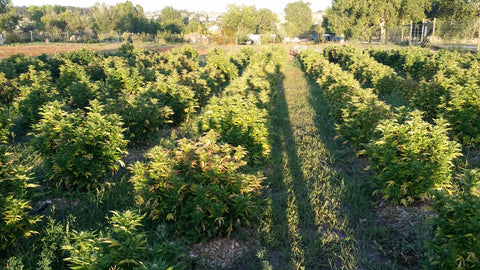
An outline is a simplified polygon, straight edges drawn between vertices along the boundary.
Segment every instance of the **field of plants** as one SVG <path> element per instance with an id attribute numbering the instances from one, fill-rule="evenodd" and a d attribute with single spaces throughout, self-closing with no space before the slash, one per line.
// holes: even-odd
<path id="1" fill-rule="evenodd" d="M 34 57 L 17 54 L 0 61 L 0 267 L 8 269 L 223 269 L 418 269 L 474 269 L 480 266 L 480 179 L 478 150 L 480 123 L 480 56 L 443 51 L 435 52 L 419 49 L 379 50 L 332 46 L 319 50 L 308 49 L 289 59 L 283 46 L 243 47 L 234 51 L 212 48 L 204 55 L 189 45 L 161 53 L 124 44 L 118 50 L 105 52 L 84 49 Z"/>

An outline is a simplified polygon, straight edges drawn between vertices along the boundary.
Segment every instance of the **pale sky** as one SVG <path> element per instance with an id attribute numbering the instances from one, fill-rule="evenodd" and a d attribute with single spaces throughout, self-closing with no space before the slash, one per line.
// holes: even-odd
<path id="1" fill-rule="evenodd" d="M 297 0 L 271 0 L 267 1 L 249 0 L 168 0 L 129 0 L 135 5 L 141 5 L 146 12 L 158 11 L 167 6 L 170 6 L 179 10 L 184 9 L 188 11 L 213 11 L 222 12 L 226 11 L 227 5 L 231 4 L 252 6 L 256 6 L 256 9 L 267 8 L 277 13 L 281 13 L 285 7 L 289 2 L 294 2 Z M 45 5 L 60 5 L 65 6 L 88 7 L 94 6 L 96 2 L 104 3 L 108 5 L 113 5 L 127 1 L 125 0 L 45 0 L 12 0 L 13 6 L 27 6 L 34 5 L 38 6 Z M 331 5 L 332 0 L 311 0 L 313 1 L 304 0 L 304 2 L 309 2 L 312 10 L 313 11 L 325 10 L 327 6 Z"/>

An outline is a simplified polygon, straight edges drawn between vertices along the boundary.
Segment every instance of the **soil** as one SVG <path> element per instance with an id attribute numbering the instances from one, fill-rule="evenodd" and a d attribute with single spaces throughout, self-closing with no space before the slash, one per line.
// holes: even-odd
<path id="1" fill-rule="evenodd" d="M 16 54 L 23 54 L 26 56 L 38 56 L 42 54 L 53 55 L 56 53 L 67 51 L 72 51 L 81 49 L 85 47 L 98 51 L 110 51 L 118 49 L 123 43 L 97 44 L 75 43 L 36 43 L 32 44 L 21 44 L 0 46 L 0 59 L 4 59 Z M 176 47 L 184 45 L 166 45 L 152 44 L 148 45 L 142 44 L 133 44 L 136 46 L 151 50 L 157 50 L 159 53 L 169 51 Z M 197 50 L 201 56 L 206 55 L 208 50 L 207 48 L 199 47 Z"/>
<path id="2" fill-rule="evenodd" d="M 81 49 L 84 47 L 99 51 L 112 50 L 118 49 L 122 45 L 121 43 L 103 44 L 96 44 L 74 43 L 36 43 L 34 44 L 28 44 L 12 45 L 0 46 L 0 59 L 8 58 L 12 55 L 19 54 L 23 54 L 27 56 L 37 56 L 43 54 L 52 55 L 59 52 L 70 51 Z"/>

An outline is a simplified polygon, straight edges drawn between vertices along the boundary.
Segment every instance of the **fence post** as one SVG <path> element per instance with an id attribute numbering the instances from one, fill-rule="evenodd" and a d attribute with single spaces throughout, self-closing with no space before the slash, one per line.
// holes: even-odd
<path id="1" fill-rule="evenodd" d="M 420 42 L 423 42 L 425 38 L 425 26 L 424 28 L 425 24 L 425 18 L 423 18 L 422 21 L 422 27 L 421 34 L 421 38 Z"/>
<path id="2" fill-rule="evenodd" d="M 432 32 L 433 30 L 432 34 L 432 38 L 436 37 L 435 36 L 436 26 L 436 18 L 434 18 L 433 21 L 433 28 Z"/>
<path id="3" fill-rule="evenodd" d="M 412 44 L 412 40 L 413 28 L 413 21 L 411 21 L 410 26 L 410 33 L 409 42 L 409 46 L 413 45 Z"/>
<path id="4" fill-rule="evenodd" d="M 404 24 L 404 22 L 402 19 L 401 30 L 402 28 L 401 37 L 401 42 L 405 41 L 404 40 L 404 26 L 403 28 Z"/>
<path id="5" fill-rule="evenodd" d="M 477 27 L 478 33 L 477 48 L 477 53 L 480 52 L 480 16 L 477 20 Z"/>

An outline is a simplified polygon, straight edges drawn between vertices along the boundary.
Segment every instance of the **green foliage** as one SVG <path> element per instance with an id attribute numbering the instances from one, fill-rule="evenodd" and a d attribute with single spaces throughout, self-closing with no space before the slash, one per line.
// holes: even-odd
<path id="1" fill-rule="evenodd" d="M 148 88 L 140 89 L 138 95 L 124 98 L 120 98 L 116 101 L 109 102 L 109 110 L 113 112 L 118 112 L 122 118 L 124 124 L 126 137 L 132 142 L 141 142 L 146 140 L 155 132 L 172 122 L 172 117 L 175 113 L 166 103 L 170 102 L 174 105 L 171 101 L 170 95 L 175 95 L 175 89 L 182 88 L 175 85 L 168 85 L 165 83 L 159 83 Z M 185 108 L 176 108 L 177 113 L 184 113 Z"/>
<path id="2" fill-rule="evenodd" d="M 207 60 L 207 65 L 210 65 L 217 69 L 221 71 L 225 78 L 230 81 L 234 79 L 238 76 L 239 71 L 235 64 L 232 62 L 230 56 L 224 50 L 220 49 L 216 49 L 209 51 L 209 52 L 206 58 Z"/>
<path id="3" fill-rule="evenodd" d="M 376 181 L 379 188 L 377 192 L 384 193 L 384 198 L 389 199 L 394 203 L 408 204 L 419 198 L 424 199 L 430 195 L 433 190 L 445 188 L 450 184 L 453 159 L 461 155 L 459 151 L 461 145 L 450 140 L 447 135 L 447 123 L 442 119 L 435 120 L 435 126 L 422 120 L 422 114 L 418 111 L 414 111 L 407 114 L 403 113 L 396 114 L 396 119 L 382 121 L 377 128 L 379 135 L 378 139 L 366 145 L 366 153 L 376 173 Z"/>
<path id="4" fill-rule="evenodd" d="M 15 246 L 19 238 L 30 236 L 35 233 L 34 229 L 35 225 L 41 218 L 36 215 L 29 215 L 31 208 L 28 198 L 28 189 L 37 186 L 30 182 L 31 178 L 30 168 L 21 165 L 9 151 L 6 144 L 6 136 L 8 132 L 9 123 L 6 118 L 4 110 L 0 106 L 0 214 L 0 252 L 11 246 Z"/>
<path id="5" fill-rule="evenodd" d="M 284 9 L 286 22 L 283 26 L 286 32 L 291 38 L 296 37 L 302 34 L 306 34 L 313 24 L 312 13 L 309 2 L 305 2 L 301 1 L 292 2 L 288 3 Z"/>
<path id="6" fill-rule="evenodd" d="M 71 269 L 174 269 L 182 269 L 181 261 L 182 256 L 180 246 L 175 243 L 168 243 L 164 239 L 149 245 L 147 234 L 142 228 L 142 222 L 145 216 L 140 214 L 136 211 L 127 210 L 122 212 L 112 211 L 112 216 L 108 218 L 109 226 L 106 230 L 99 233 L 88 231 L 72 231 L 70 238 L 70 242 L 61 247 L 68 252 L 70 256 L 64 259 L 69 262 Z"/>
<path id="7" fill-rule="evenodd" d="M 67 188 L 90 188 L 95 186 L 101 181 L 101 177 L 107 170 L 116 171 L 121 158 L 126 153 L 125 149 L 127 142 L 123 137 L 123 130 L 119 115 L 112 114 L 104 114 L 102 106 L 96 101 L 92 101 L 86 113 L 79 111 L 70 112 L 63 111 L 61 102 L 55 101 L 44 106 L 41 113 L 42 119 L 34 127 L 34 136 L 32 143 L 45 160 L 45 166 L 47 175 L 57 186 L 62 185 Z"/>
<path id="8" fill-rule="evenodd" d="M 199 131 L 204 132 L 214 130 L 222 135 L 221 140 L 230 144 L 237 146 L 241 146 L 245 147 L 249 154 L 249 158 L 254 161 L 259 161 L 267 157 L 270 152 L 269 135 L 267 127 L 267 110 L 256 107 L 256 101 L 253 97 L 247 98 L 240 94 L 228 96 L 222 98 L 214 97 L 210 100 L 209 104 L 205 107 L 204 112 L 200 117 L 199 124 Z"/>
<path id="9" fill-rule="evenodd" d="M 329 48 L 327 53 L 332 56 L 335 55 L 334 61 L 339 64 L 344 68 L 350 71 L 354 76 L 361 83 L 364 88 L 372 88 L 376 89 L 378 94 L 388 94 L 394 92 L 401 92 L 404 81 L 402 78 L 397 75 L 393 68 L 382 64 L 378 62 L 367 53 L 356 49 L 352 47 L 336 47 L 334 48 Z"/>
<path id="10" fill-rule="evenodd" d="M 361 88 L 360 83 L 354 78 L 353 74 L 342 70 L 339 65 L 330 63 L 317 52 L 311 51 L 305 51 L 301 53 L 300 58 L 306 72 L 312 77 L 317 78 L 317 82 L 324 88 L 324 92 L 325 98 L 329 104 L 331 112 L 337 123 L 336 125 L 339 132 L 345 139 L 360 149 L 372 139 L 377 125 L 382 120 L 389 119 L 391 113 L 388 105 L 378 99 L 378 97 L 371 88 Z M 352 61 L 349 55 L 345 53 L 339 53 L 335 50 L 324 51 L 326 54 L 335 55 L 335 60 L 346 63 L 351 61 L 353 67 L 355 59 Z M 344 59 L 349 58 L 349 60 Z"/>
<path id="11" fill-rule="evenodd" d="M 0 102 L 3 104 L 10 104 L 18 97 L 20 93 L 18 85 L 18 83 L 16 80 L 8 79 L 6 78 L 5 73 L 0 73 Z"/>
<path id="12" fill-rule="evenodd" d="M 344 96 L 344 105 L 342 109 L 341 119 L 337 123 L 337 127 L 341 136 L 354 145 L 362 147 L 373 139 L 375 130 L 380 121 L 389 119 L 390 115 L 390 107 L 383 102 L 379 100 L 377 95 L 370 89 L 365 89 L 357 88 Z"/>
<path id="13" fill-rule="evenodd" d="M 478 225 L 480 222 L 480 172 L 477 170 L 465 170 L 463 174 L 458 177 L 458 191 L 452 194 L 444 192 L 438 194 L 434 201 L 433 208 L 438 215 L 432 219 L 432 224 L 434 235 L 428 242 L 428 246 L 430 249 L 429 260 L 427 264 L 431 269 L 477 269 L 480 265 L 480 243 L 478 240 L 480 237 L 480 228 Z"/>
<path id="14" fill-rule="evenodd" d="M 262 176 L 239 173 L 238 169 L 246 164 L 244 160 L 245 150 L 241 147 L 234 147 L 230 145 L 218 143 L 219 135 L 213 131 L 209 131 L 197 141 L 185 139 L 179 140 L 176 149 L 166 149 L 160 146 L 154 148 L 148 153 L 149 163 L 136 162 L 131 168 L 133 175 L 132 179 L 137 195 L 137 202 L 148 209 L 151 218 L 162 220 L 172 223 L 176 230 L 187 236 L 194 241 L 200 238 L 204 239 L 230 233 L 237 226 L 248 224 L 255 217 L 259 210 L 257 196 L 261 187 Z"/>
<path id="15" fill-rule="evenodd" d="M 478 80 L 476 77 L 472 77 L 469 81 L 463 84 L 454 84 L 447 88 L 447 93 L 442 103 L 439 104 L 440 110 L 440 115 L 446 119 L 450 124 L 452 128 L 453 137 L 458 141 L 466 145 L 478 145 L 480 141 L 480 90 L 478 86 Z"/>
<path id="16" fill-rule="evenodd" d="M 59 222 L 48 215 L 46 222 L 43 226 L 42 230 L 39 234 L 39 239 L 37 238 L 40 244 L 39 249 L 41 250 L 40 254 L 34 254 L 39 256 L 41 258 L 29 258 L 32 259 L 39 259 L 35 262 L 39 269 L 46 270 L 57 269 L 61 269 L 64 265 L 63 259 L 66 255 L 62 248 L 67 242 L 71 232 L 70 227 L 75 219 L 73 216 L 69 215 L 65 221 Z"/>
<path id="17" fill-rule="evenodd" d="M 48 71 L 36 71 L 32 66 L 28 73 L 21 76 L 23 81 L 29 81 L 20 87 L 21 91 L 21 96 L 18 101 L 18 107 L 24 122 L 25 122 L 29 125 L 33 125 L 39 121 L 41 117 L 39 113 L 41 107 L 47 103 L 58 98 L 58 93 L 52 83 L 51 73 Z"/>
<path id="18" fill-rule="evenodd" d="M 105 75 L 105 83 L 109 96 L 115 99 L 122 95 L 126 96 L 132 94 L 136 94 L 138 90 L 143 83 L 144 80 L 140 74 L 139 70 L 129 65 L 128 61 L 124 59 L 117 56 L 113 56 L 115 57 L 110 57 L 103 61 L 103 67 Z"/>
<path id="19" fill-rule="evenodd" d="M 4 72 L 6 79 L 11 79 L 18 78 L 22 74 L 28 72 L 30 65 L 37 66 L 39 62 L 35 58 L 26 56 L 23 54 L 15 54 L 5 59 L 0 62 L 0 72 Z"/>
<path id="20" fill-rule="evenodd" d="M 98 85 L 91 82 L 89 77 L 85 69 L 81 65 L 70 62 L 71 63 L 67 62 L 66 64 L 60 67 L 60 76 L 56 82 L 57 88 L 60 95 L 64 102 L 74 109 L 78 108 L 81 109 L 85 108 L 91 100 L 97 99 L 100 95 L 99 89 Z"/>

